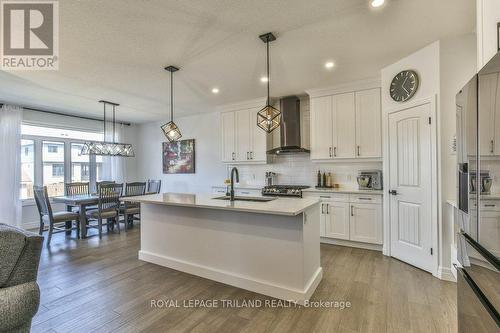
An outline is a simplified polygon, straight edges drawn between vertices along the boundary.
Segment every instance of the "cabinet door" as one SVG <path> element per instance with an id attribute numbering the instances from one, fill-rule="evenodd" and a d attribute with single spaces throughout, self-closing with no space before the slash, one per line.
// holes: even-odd
<path id="1" fill-rule="evenodd" d="M 481 75 L 479 77 L 479 94 L 478 98 L 479 114 L 479 138 L 480 142 L 479 143 L 480 155 L 484 156 L 493 155 L 495 148 L 495 134 L 494 136 L 495 115 L 498 74 L 494 73 L 495 74 Z"/>
<path id="2" fill-rule="evenodd" d="M 355 93 L 347 93 L 345 94 L 334 95 L 332 98 L 333 112 L 333 138 L 334 158 L 355 158 L 356 147 L 355 138 Z"/>
<path id="3" fill-rule="evenodd" d="M 251 161 L 262 162 L 267 161 L 267 133 L 263 130 L 257 126 L 257 114 L 260 109 L 261 108 L 249 109 L 250 115 L 249 124 L 251 133 L 252 135 L 251 140 L 251 144 L 250 157 Z"/>
<path id="4" fill-rule="evenodd" d="M 327 203 L 322 202 L 320 205 L 320 235 L 321 237 L 325 237 L 325 226 L 328 216 L 326 213 L 326 211 Z"/>
<path id="5" fill-rule="evenodd" d="M 333 126 L 332 117 L 332 96 L 327 96 L 323 97 L 311 98 L 311 108 L 310 112 L 311 116 L 310 128 L 311 148 L 311 159 L 330 159 L 332 154 L 332 124 Z"/>
<path id="6" fill-rule="evenodd" d="M 221 130 L 222 160 L 224 162 L 230 162 L 234 161 L 236 157 L 235 144 L 236 140 L 235 123 L 235 112 L 225 112 L 221 114 Z"/>
<path id="7" fill-rule="evenodd" d="M 249 110 L 241 110 L 236 112 L 236 161 L 246 161 L 250 160 L 251 143 L 250 118 L 250 114 Z"/>
<path id="8" fill-rule="evenodd" d="M 341 239 L 349 240 L 349 203 L 336 202 L 332 202 L 334 201 L 322 203 L 326 205 L 325 212 L 325 237 Z"/>
<path id="9" fill-rule="evenodd" d="M 496 211 L 486 211 L 482 209 L 481 214 L 478 233 L 479 233 L 479 243 L 482 245 L 495 256 L 500 257 L 500 244 L 498 240 L 500 239 L 500 212 Z"/>
<path id="10" fill-rule="evenodd" d="M 380 88 L 373 89 L 356 92 L 355 97 L 356 109 L 355 107 L 356 137 L 356 156 L 363 158 L 378 158 L 382 156 L 381 131 L 381 113 Z"/>
<path id="11" fill-rule="evenodd" d="M 376 244 L 382 244 L 382 212 L 381 205 L 377 204 L 354 204 L 350 204 L 350 221 L 349 226 L 350 236 L 350 240 Z"/>
<path id="12" fill-rule="evenodd" d="M 500 101 L 500 76 L 497 76 L 496 85 L 495 109 L 494 114 L 494 126 L 493 130 L 494 136 L 494 154 L 496 155 L 500 155 Z"/>

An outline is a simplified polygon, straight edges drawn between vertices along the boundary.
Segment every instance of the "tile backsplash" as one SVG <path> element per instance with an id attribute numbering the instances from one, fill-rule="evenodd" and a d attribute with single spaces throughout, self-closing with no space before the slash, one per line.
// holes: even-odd
<path id="1" fill-rule="evenodd" d="M 269 171 L 277 173 L 277 184 L 314 186 L 316 183 L 318 169 L 322 172 L 331 172 L 334 182 L 345 188 L 357 188 L 356 176 L 358 175 L 359 170 L 377 169 L 382 171 L 382 162 L 368 162 L 344 163 L 340 162 L 330 163 L 317 163 L 311 162 L 309 154 L 297 155 L 275 156 L 271 157 L 270 163 L 263 165 L 237 165 L 240 177 L 240 184 L 243 186 L 250 186 L 254 185 L 261 186 L 265 184 L 265 173 Z M 228 167 L 228 177 L 231 168 L 232 167 Z"/>

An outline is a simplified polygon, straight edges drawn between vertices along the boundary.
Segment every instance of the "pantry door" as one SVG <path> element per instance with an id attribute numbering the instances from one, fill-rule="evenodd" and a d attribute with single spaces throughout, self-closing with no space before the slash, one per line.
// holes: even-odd
<path id="1" fill-rule="evenodd" d="M 434 271 L 433 255 L 434 251 L 432 230 L 433 226 L 432 205 L 432 163 L 431 104 L 427 103 L 398 111 L 389 114 L 389 180 L 388 184 L 390 208 L 391 250 L 391 256 L 430 272 Z"/>

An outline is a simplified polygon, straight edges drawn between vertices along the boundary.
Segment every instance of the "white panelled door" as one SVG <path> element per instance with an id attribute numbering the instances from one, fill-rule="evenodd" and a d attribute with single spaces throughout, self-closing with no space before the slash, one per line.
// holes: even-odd
<path id="1" fill-rule="evenodd" d="M 433 272 L 432 247 L 432 183 L 431 136 L 431 126 L 429 121 L 431 114 L 431 104 L 424 104 L 389 114 L 389 175 L 390 209 L 391 245 L 391 256 L 427 271 Z"/>

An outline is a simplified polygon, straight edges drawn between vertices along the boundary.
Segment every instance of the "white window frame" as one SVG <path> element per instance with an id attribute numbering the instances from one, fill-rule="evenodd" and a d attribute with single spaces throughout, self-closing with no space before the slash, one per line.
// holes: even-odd
<path id="1" fill-rule="evenodd" d="M 64 143 L 64 182 L 67 183 L 71 182 L 71 144 L 76 143 L 81 144 L 87 141 L 75 139 L 68 139 L 57 137 L 38 136 L 30 135 L 21 135 L 21 140 L 32 140 L 34 143 L 34 186 L 43 186 L 43 141 L 59 142 Z M 96 155 L 89 155 L 89 175 L 90 189 L 95 188 L 96 180 L 96 172 L 97 170 Z M 35 205 L 34 198 L 29 198 L 25 199 L 21 199 L 23 206 L 31 206 Z"/>

